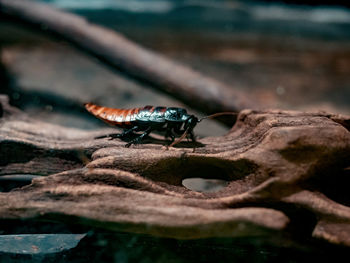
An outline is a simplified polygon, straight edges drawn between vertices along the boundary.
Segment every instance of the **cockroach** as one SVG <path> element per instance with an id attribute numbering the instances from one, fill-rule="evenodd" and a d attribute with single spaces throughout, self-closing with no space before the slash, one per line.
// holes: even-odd
<path id="1" fill-rule="evenodd" d="M 165 138 L 171 138 L 170 148 L 171 147 L 178 143 L 186 137 L 191 139 L 193 143 L 196 142 L 193 130 L 196 125 L 204 119 L 211 118 L 223 115 L 234 114 L 238 114 L 233 112 L 222 112 L 207 116 L 200 119 L 193 115 L 188 114 L 186 110 L 182 108 L 158 106 L 158 107 L 148 105 L 144 107 L 128 109 L 121 109 L 105 107 L 90 103 L 83 104 L 87 110 L 96 117 L 107 123 L 124 129 L 123 133 L 117 134 L 112 134 L 96 137 L 97 138 L 123 138 L 136 132 L 143 132 L 142 134 L 128 142 L 124 147 L 130 147 L 131 145 L 140 143 L 142 139 L 154 131 L 161 131 L 165 132 Z M 174 138 L 180 136 L 180 137 L 176 142 Z"/>

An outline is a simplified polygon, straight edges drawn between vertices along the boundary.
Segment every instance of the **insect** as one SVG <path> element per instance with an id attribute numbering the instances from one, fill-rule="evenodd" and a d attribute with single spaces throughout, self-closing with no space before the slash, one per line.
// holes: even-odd
<path id="1" fill-rule="evenodd" d="M 237 114 L 227 112 L 215 114 L 198 119 L 195 115 L 191 115 L 187 113 L 186 109 L 173 107 L 153 106 L 147 106 L 138 108 L 126 109 L 119 109 L 100 106 L 92 103 L 87 103 L 83 105 L 93 115 L 107 123 L 125 129 L 121 134 L 110 134 L 106 136 L 100 136 L 95 138 L 103 138 L 110 137 L 111 139 L 116 138 L 123 138 L 136 132 L 142 132 L 142 134 L 128 142 L 124 147 L 129 147 L 133 144 L 138 144 L 149 134 L 154 131 L 164 131 L 166 138 L 171 138 L 171 142 L 170 147 L 178 143 L 186 137 L 195 142 L 195 137 L 193 131 L 194 127 L 203 119 L 229 114 Z M 174 138 L 180 136 L 180 137 L 176 142 Z"/>

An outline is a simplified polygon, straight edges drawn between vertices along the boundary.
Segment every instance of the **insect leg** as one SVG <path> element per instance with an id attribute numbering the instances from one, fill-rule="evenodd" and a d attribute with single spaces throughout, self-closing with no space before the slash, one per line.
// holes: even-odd
<path id="1" fill-rule="evenodd" d="M 185 131 L 185 129 L 181 129 L 182 123 L 178 124 L 173 126 L 173 131 L 177 134 L 182 135 Z"/>
<path id="2" fill-rule="evenodd" d="M 145 136 L 150 135 L 148 134 L 152 131 L 152 127 L 148 127 L 140 136 L 132 140 L 124 146 L 127 148 L 131 146 L 132 144 L 136 144 L 140 142 Z"/>
<path id="3" fill-rule="evenodd" d="M 130 134 L 134 131 L 136 131 L 140 128 L 137 126 L 135 126 L 131 128 L 123 131 L 121 134 L 111 134 L 109 135 L 110 139 L 111 140 L 115 138 L 122 138 Z"/>
<path id="4" fill-rule="evenodd" d="M 139 127 L 137 126 L 135 126 L 131 128 L 123 131 L 122 133 L 118 134 L 112 134 L 104 135 L 96 137 L 95 138 L 95 139 L 108 138 L 111 140 L 117 138 L 122 138 L 128 135 L 134 131 L 136 131 Z"/>
<path id="5" fill-rule="evenodd" d="M 195 137 L 192 130 L 188 133 L 188 134 L 190 138 L 192 141 L 192 142 L 196 142 Z"/>
<path id="6" fill-rule="evenodd" d="M 172 127 L 167 127 L 166 130 L 165 137 L 166 139 L 170 137 L 171 139 L 171 143 L 174 142 L 175 138 L 175 135 L 173 134 Z"/>

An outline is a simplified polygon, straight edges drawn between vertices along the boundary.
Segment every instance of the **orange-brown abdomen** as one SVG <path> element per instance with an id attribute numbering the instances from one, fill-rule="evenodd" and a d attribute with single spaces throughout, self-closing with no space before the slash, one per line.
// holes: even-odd
<path id="1" fill-rule="evenodd" d="M 109 124 L 123 128 L 127 128 L 133 126 L 132 122 L 135 121 L 135 117 L 138 113 L 140 109 L 139 108 L 129 109 L 118 109 L 100 106 L 92 103 L 87 103 L 83 105 L 85 106 L 85 108 L 91 113 L 98 118 Z"/>

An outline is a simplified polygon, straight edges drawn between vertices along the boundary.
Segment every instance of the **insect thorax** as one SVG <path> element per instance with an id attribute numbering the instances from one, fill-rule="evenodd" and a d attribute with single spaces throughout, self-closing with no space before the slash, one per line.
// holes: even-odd
<path id="1" fill-rule="evenodd" d="M 185 109 L 181 108 L 169 107 L 171 108 L 167 108 L 166 113 L 165 111 L 164 117 L 166 121 L 175 122 L 184 122 L 190 117 Z"/>

